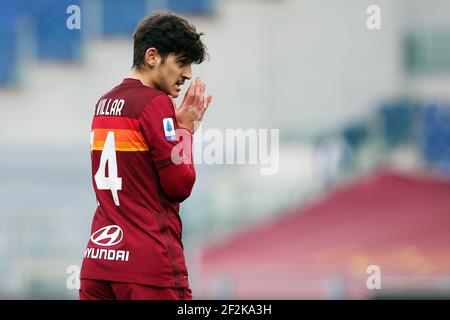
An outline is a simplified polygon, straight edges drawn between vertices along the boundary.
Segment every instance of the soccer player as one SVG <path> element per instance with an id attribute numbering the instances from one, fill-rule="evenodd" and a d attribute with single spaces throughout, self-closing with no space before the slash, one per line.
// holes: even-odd
<path id="1" fill-rule="evenodd" d="M 98 204 L 93 219 L 90 237 L 84 257 L 81 272 L 80 299 L 192 299 L 181 239 L 182 225 L 179 213 L 179 204 L 190 195 L 195 179 L 195 172 L 191 154 L 192 136 L 196 128 L 195 123 L 201 120 L 212 99 L 211 95 L 205 96 L 205 84 L 198 78 L 192 81 L 180 107 L 176 109 L 174 101 L 185 81 L 191 78 L 191 63 L 202 63 L 206 55 L 205 48 L 195 27 L 185 19 L 172 13 L 156 13 L 141 21 L 134 33 L 134 55 L 131 75 L 99 99 L 94 111 L 91 139 L 92 180 Z"/>

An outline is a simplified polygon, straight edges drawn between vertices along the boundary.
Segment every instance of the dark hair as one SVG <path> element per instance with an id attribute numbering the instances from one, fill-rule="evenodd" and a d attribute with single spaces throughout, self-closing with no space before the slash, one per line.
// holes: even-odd
<path id="1" fill-rule="evenodd" d="M 148 48 L 153 47 L 157 49 L 163 60 L 171 53 L 173 53 L 181 56 L 185 63 L 194 63 L 199 64 L 205 60 L 206 52 L 206 48 L 200 38 L 203 34 L 197 32 L 195 27 L 185 19 L 173 13 L 155 13 L 145 18 L 140 22 L 135 31 L 133 36 L 134 40 L 134 48 L 133 67 L 141 68 L 145 63 L 145 54 Z"/>

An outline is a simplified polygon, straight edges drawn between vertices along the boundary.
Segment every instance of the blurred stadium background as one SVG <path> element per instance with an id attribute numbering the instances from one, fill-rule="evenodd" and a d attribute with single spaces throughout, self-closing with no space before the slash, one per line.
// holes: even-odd
<path id="1" fill-rule="evenodd" d="M 93 108 L 99 96 L 121 81 L 129 72 L 132 61 L 132 33 L 139 19 L 154 10 L 167 9 L 188 17 L 204 33 L 211 60 L 194 68 L 194 74 L 202 76 L 215 98 L 202 127 L 219 129 L 280 128 L 280 171 L 274 176 L 261 176 L 257 165 L 197 165 L 197 182 L 191 197 L 182 204 L 183 236 L 194 298 L 361 299 L 404 297 L 450 297 L 450 18 L 450 2 L 445 0 L 349 0 L 343 1 L 321 0 L 39 0 L 0 0 L 0 202 L 0 299 L 76 299 L 79 293 L 66 287 L 68 265 L 80 265 L 89 234 L 95 202 L 90 179 L 89 133 Z M 381 7 L 382 30 L 371 31 L 366 28 L 367 7 L 373 3 Z M 370 290 L 366 288 L 367 268 L 370 264 L 380 266 L 382 290 Z M 66 29 L 67 7 L 74 4 L 81 8 L 81 30 Z"/>

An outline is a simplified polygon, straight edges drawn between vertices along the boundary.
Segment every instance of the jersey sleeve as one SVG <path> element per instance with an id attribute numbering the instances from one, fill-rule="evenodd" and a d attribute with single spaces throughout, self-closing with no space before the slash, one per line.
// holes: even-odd
<path id="1" fill-rule="evenodd" d="M 152 156 L 155 165 L 158 170 L 172 163 L 171 158 L 172 150 L 178 143 L 176 133 L 178 126 L 176 121 L 174 105 L 168 96 L 164 95 L 159 95 L 151 100 L 145 107 L 140 118 L 140 125 Z"/>
<path id="2" fill-rule="evenodd" d="M 193 187 L 196 175 L 192 155 L 192 133 L 188 129 L 180 129 L 178 125 L 176 121 L 174 105 L 168 96 L 161 95 L 152 99 L 146 106 L 141 114 L 140 123 L 141 129 L 146 140 L 153 160 L 159 176 L 162 188 L 168 198 L 177 202 L 181 202 L 189 196 Z M 178 163 L 174 162 L 172 158 L 172 153 L 180 155 L 181 149 L 182 157 L 190 161 Z M 183 143 L 183 147 L 179 148 L 178 144 Z M 179 133 L 174 131 L 179 128 Z"/>

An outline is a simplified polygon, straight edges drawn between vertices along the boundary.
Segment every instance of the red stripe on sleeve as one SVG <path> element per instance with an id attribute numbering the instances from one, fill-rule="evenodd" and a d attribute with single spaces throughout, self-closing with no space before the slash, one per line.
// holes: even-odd
<path id="1" fill-rule="evenodd" d="M 139 120 L 131 118 L 119 116 L 95 116 L 92 123 L 92 129 L 126 129 L 136 131 L 140 131 L 139 124 Z"/>

